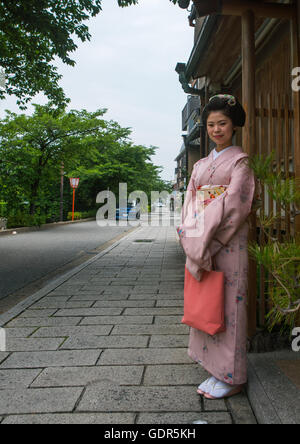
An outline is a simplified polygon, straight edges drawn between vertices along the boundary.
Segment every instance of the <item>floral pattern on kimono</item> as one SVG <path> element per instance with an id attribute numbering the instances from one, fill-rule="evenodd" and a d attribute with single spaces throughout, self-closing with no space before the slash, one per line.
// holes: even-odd
<path id="1" fill-rule="evenodd" d="M 181 243 L 187 257 L 186 266 L 192 275 L 197 279 L 201 281 L 203 270 L 209 270 L 223 271 L 225 276 L 225 315 L 226 331 L 218 334 L 213 337 L 201 331 L 191 328 L 188 354 L 192 359 L 201 364 L 204 368 L 218 379 L 231 384 L 244 384 L 247 380 L 247 362 L 246 358 L 247 332 L 248 255 L 248 234 L 249 230 L 248 217 L 251 212 L 256 187 L 254 175 L 247 163 L 248 157 L 243 151 L 241 147 L 232 147 L 214 160 L 212 153 L 206 158 L 202 159 L 195 164 L 189 185 L 182 213 L 181 224 L 178 228 Z M 211 201 L 200 214 L 195 211 L 197 207 L 197 194 L 198 188 L 207 185 L 224 185 L 227 189 Z"/>

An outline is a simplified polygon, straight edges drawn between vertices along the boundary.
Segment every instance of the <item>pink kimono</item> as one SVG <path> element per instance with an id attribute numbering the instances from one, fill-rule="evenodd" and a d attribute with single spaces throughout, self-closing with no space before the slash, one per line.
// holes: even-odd
<path id="1" fill-rule="evenodd" d="M 197 279 L 201 281 L 202 270 L 214 270 L 225 272 L 225 312 L 226 332 L 211 336 L 195 329 L 191 328 L 188 354 L 194 360 L 199 363 L 210 373 L 218 379 L 234 385 L 244 384 L 247 380 L 246 354 L 247 336 L 248 249 L 247 251 L 249 226 L 247 220 L 251 210 L 255 192 L 255 179 L 252 171 L 247 164 L 248 155 L 244 153 L 241 147 L 234 146 L 220 155 L 214 161 L 212 152 L 207 158 L 202 159 L 195 164 L 189 185 L 182 213 L 182 223 L 177 229 L 181 243 L 187 257 L 186 265 L 191 274 Z M 199 188 L 204 185 L 222 185 L 227 186 L 226 191 L 214 199 L 200 213 L 196 198 Z"/>

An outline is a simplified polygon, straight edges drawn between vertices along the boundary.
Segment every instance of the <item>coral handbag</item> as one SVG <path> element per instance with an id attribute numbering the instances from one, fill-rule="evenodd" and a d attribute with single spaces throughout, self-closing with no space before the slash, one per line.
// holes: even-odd
<path id="1" fill-rule="evenodd" d="M 212 336 L 218 333 L 224 332 L 226 330 L 225 323 L 225 303 L 224 280 L 224 272 L 210 271 L 204 271 L 200 282 L 191 275 L 186 266 L 185 269 L 184 303 L 184 316 L 181 323 L 202 331 Z"/>

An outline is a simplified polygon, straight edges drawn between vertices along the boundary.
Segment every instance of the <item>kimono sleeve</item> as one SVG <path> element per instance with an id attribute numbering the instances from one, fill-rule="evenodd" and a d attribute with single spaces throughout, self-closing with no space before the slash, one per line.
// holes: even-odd
<path id="1" fill-rule="evenodd" d="M 252 206 L 256 189 L 255 177 L 253 172 L 248 165 L 248 157 L 244 157 L 237 162 L 233 170 L 230 183 L 223 200 L 223 212 L 222 223 L 214 229 L 214 238 L 223 245 L 226 245 L 245 222 L 252 211 Z"/>

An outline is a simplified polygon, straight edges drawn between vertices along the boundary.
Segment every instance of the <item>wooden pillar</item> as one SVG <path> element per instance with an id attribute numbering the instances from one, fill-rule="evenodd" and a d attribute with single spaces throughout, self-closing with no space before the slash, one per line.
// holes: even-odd
<path id="1" fill-rule="evenodd" d="M 242 15 L 242 60 L 243 58 L 242 73 L 243 105 L 247 115 L 247 120 L 246 125 L 243 131 L 243 149 L 250 156 L 256 153 L 256 116 L 255 111 L 256 105 L 255 100 L 256 96 L 255 79 L 255 16 L 253 11 L 247 10 Z M 256 261 L 249 256 L 249 270 L 248 293 L 248 334 L 249 338 L 253 337 L 256 332 L 256 323 L 257 317 L 256 313 L 257 295 L 257 268 Z M 256 214 L 251 215 L 251 226 L 249 234 L 249 241 L 256 241 Z"/>

